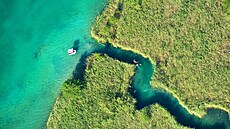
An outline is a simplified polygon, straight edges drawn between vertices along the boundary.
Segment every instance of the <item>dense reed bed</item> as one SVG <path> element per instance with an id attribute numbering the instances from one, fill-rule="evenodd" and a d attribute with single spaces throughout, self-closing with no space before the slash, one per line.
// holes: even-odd
<path id="1" fill-rule="evenodd" d="M 229 69 L 230 64 L 229 60 L 230 44 L 230 28 L 229 1 L 216 1 L 194 0 L 196 1 L 178 0 L 155 1 L 149 0 L 111 0 L 110 4 L 107 7 L 98 17 L 92 30 L 92 36 L 97 40 L 101 42 L 111 42 L 116 46 L 120 46 L 133 49 L 133 50 L 138 51 L 151 58 L 155 63 L 155 76 L 152 81 L 152 86 L 166 89 L 171 92 L 176 96 L 193 112 L 200 115 L 204 115 L 207 108 L 212 107 L 224 108 L 224 109 L 229 111 L 230 107 L 230 79 L 229 77 L 230 73 Z"/>
<path id="2" fill-rule="evenodd" d="M 131 95 L 129 91 L 129 87 L 131 79 L 134 73 L 134 66 L 124 63 L 122 63 L 107 56 L 107 55 L 95 54 L 88 58 L 86 62 L 85 83 L 78 81 L 74 80 L 70 80 L 66 81 L 63 85 L 61 94 L 54 105 L 54 109 L 51 114 L 46 128 L 120 128 L 155 128 L 159 129 L 164 128 L 176 129 L 181 128 L 187 128 L 178 124 L 172 116 L 162 107 L 157 104 L 156 105 L 152 105 L 141 110 L 136 110 L 135 105 L 136 101 Z"/>

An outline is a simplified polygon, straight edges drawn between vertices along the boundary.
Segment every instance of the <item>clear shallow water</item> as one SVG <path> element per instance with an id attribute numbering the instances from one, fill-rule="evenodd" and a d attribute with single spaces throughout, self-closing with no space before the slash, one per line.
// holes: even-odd
<path id="1" fill-rule="evenodd" d="M 63 1 L 57 0 L 48 1 L 44 0 L 0 0 L 0 92 L 0 128 L 16 128 L 20 129 L 31 128 L 43 128 L 46 123 L 47 119 L 57 95 L 60 91 L 61 85 L 64 81 L 72 75 L 72 72 L 79 60 L 81 54 L 83 53 L 92 51 L 92 45 L 87 42 L 91 42 L 90 35 L 91 25 L 95 18 L 105 6 L 108 0 L 67 0 Z M 67 55 L 67 49 L 73 46 L 75 40 L 79 40 L 79 44 L 83 46 L 77 55 L 71 57 Z"/>
<path id="2" fill-rule="evenodd" d="M 216 109 L 210 109 L 205 117 L 201 119 L 188 113 L 186 109 L 179 104 L 177 99 L 167 92 L 150 88 L 150 79 L 154 72 L 153 66 L 148 58 L 144 58 L 140 55 L 136 54 L 131 51 L 127 51 L 113 47 L 109 45 L 101 45 L 95 42 L 90 39 L 90 32 L 92 23 L 98 13 L 102 10 L 106 3 L 106 0 L 93 1 L 89 0 L 82 1 L 80 0 L 75 1 L 69 0 L 62 2 L 57 0 L 49 1 L 42 0 L 38 1 L 22 0 L 1 0 L 0 5 L 0 61 L 0 88 L 1 92 L 0 97 L 0 128 L 16 128 L 20 129 L 31 128 L 43 128 L 46 123 L 47 119 L 60 88 L 65 79 L 72 75 L 73 68 L 75 69 L 74 74 L 76 78 L 81 78 L 84 73 L 84 67 L 83 63 L 86 58 L 94 52 L 103 53 L 107 54 L 111 57 L 127 63 L 133 63 L 133 59 L 139 60 L 143 66 L 137 67 L 132 84 L 133 95 L 137 100 L 137 108 L 140 109 L 151 104 L 158 103 L 165 107 L 171 114 L 175 116 L 176 120 L 183 125 L 199 128 L 207 127 L 210 128 L 224 128 L 227 123 L 229 126 L 229 117 L 226 112 Z M 67 55 L 67 49 L 73 46 L 79 49 L 77 55 L 71 57 Z M 217 122 L 217 125 L 212 125 Z"/>

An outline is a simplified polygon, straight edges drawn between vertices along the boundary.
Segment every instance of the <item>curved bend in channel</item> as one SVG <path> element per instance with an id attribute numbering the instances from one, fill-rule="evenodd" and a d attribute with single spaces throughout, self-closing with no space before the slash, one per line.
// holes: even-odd
<path id="1" fill-rule="evenodd" d="M 139 65 L 136 67 L 132 82 L 132 95 L 136 98 L 137 102 L 137 109 L 141 109 L 152 104 L 157 103 L 164 107 L 169 111 L 171 115 L 173 115 L 178 122 L 183 125 L 186 126 L 198 129 L 225 129 L 230 127 L 230 123 L 229 116 L 227 112 L 219 109 L 212 109 L 214 108 L 208 110 L 207 115 L 201 118 L 189 113 L 179 102 L 173 95 L 163 90 L 161 90 L 151 87 L 150 82 L 154 72 L 153 64 L 151 62 L 149 58 L 146 58 L 141 55 L 134 52 L 130 50 L 124 50 L 121 48 L 115 47 L 108 43 L 104 44 L 97 43 L 91 42 L 85 45 L 91 46 L 90 50 L 86 51 L 83 45 L 78 42 L 73 45 L 80 50 L 85 50 L 81 56 L 80 63 L 76 67 L 74 74 L 74 78 L 82 79 L 84 74 L 85 65 L 84 64 L 85 59 L 93 53 L 99 53 L 106 54 L 111 57 L 120 61 L 125 62 L 131 64 L 136 64 L 133 62 L 138 61 Z"/>

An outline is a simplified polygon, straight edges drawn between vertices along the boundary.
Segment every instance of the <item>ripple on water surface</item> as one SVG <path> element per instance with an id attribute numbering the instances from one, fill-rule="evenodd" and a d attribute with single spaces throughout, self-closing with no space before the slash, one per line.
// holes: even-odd
<path id="1" fill-rule="evenodd" d="M 1 0 L 0 5 L 1 19 L 0 30 L 0 43 L 1 47 L 0 56 L 1 63 L 0 64 L 0 89 L 2 92 L 0 95 L 0 128 L 43 128 L 45 124 L 53 103 L 60 89 L 61 84 L 65 79 L 69 77 L 82 56 L 89 55 L 93 52 L 100 52 L 105 53 L 114 58 L 127 63 L 132 63 L 133 59 L 137 59 L 142 65 L 137 68 L 133 78 L 132 87 L 135 92 L 133 96 L 137 98 L 137 106 L 139 109 L 154 103 L 158 103 L 165 107 L 177 120 L 180 123 L 187 126 L 200 128 L 205 127 L 213 128 L 222 126 L 224 124 L 215 126 L 211 125 L 217 121 L 220 123 L 229 123 L 229 117 L 227 113 L 223 111 L 214 109 L 209 109 L 208 114 L 201 119 L 191 114 L 183 107 L 179 104 L 178 100 L 169 93 L 151 88 L 150 83 L 151 78 L 154 71 L 150 60 L 132 52 L 115 48 L 109 45 L 105 46 L 101 46 L 90 39 L 90 31 L 92 23 L 98 13 L 102 10 L 106 3 L 106 0 L 79 0 L 75 1 L 69 0 L 61 2 L 59 0 L 47 1 L 43 0 L 37 1 L 24 0 L 20 1 Z M 74 56 L 69 57 L 65 51 L 74 44 L 74 40 L 79 47 L 78 53 Z"/>
<path id="2" fill-rule="evenodd" d="M 87 42 L 91 42 L 90 35 L 91 25 L 95 18 L 105 6 L 108 0 L 67 0 L 63 1 L 57 0 L 41 0 L 37 1 L 25 0 L 0 0 L 0 49 L 0 88 L 1 92 L 0 97 L 0 128 L 42 128 L 45 124 L 55 99 L 60 90 L 61 85 L 65 79 L 72 75 L 72 73 L 79 59 L 79 56 L 86 50 L 90 53 L 91 49 L 87 49 L 82 50 L 76 55 L 71 57 L 67 55 L 67 49 L 73 46 L 74 40 L 79 40 L 80 44 L 90 48 L 91 44 Z"/>

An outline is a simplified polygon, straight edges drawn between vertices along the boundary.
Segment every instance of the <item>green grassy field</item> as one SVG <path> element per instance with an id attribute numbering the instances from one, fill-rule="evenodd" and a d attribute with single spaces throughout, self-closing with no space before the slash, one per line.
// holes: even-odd
<path id="1" fill-rule="evenodd" d="M 164 128 L 173 129 L 185 129 L 186 127 L 179 125 L 171 115 L 162 107 L 157 104 L 147 107 L 141 110 L 135 110 L 135 104 L 136 100 L 132 97 L 129 91 L 129 86 L 131 82 L 131 78 L 134 73 L 134 68 L 135 66 L 120 62 L 111 58 L 106 55 L 95 54 L 87 59 L 86 64 L 86 72 L 84 76 L 85 84 L 82 84 L 82 82 L 75 80 L 69 80 L 64 83 L 62 87 L 62 91 L 60 96 L 55 103 L 53 111 L 50 115 L 49 120 L 47 124 L 47 129 L 60 128 L 64 128 L 68 129 L 73 128 L 118 128 L 116 129 L 125 128 L 140 128 L 142 129 L 147 128 L 166 129 Z"/>
<path id="2" fill-rule="evenodd" d="M 127 0 L 111 0 L 110 3 L 97 19 L 92 30 L 92 36 L 97 40 L 101 42 L 110 42 L 117 46 L 129 48 L 138 51 L 151 58 L 155 63 L 155 74 L 152 81 L 152 86 L 166 89 L 171 92 L 180 99 L 183 104 L 188 107 L 190 111 L 199 115 L 204 115 L 206 111 L 207 107 L 216 107 L 223 108 L 229 112 L 230 108 L 230 69 L 230 17 L 229 1 L 215 0 L 206 1 L 204 0 L 195 0 L 191 1 L 185 0 Z"/>
<path id="3" fill-rule="evenodd" d="M 229 113 L 230 107 L 230 67 L 230 5 L 230 1 L 214 0 L 209 1 L 199 0 L 188 1 L 186 0 L 167 0 L 163 1 L 159 0 L 111 0 L 109 4 L 97 19 L 92 30 L 92 37 L 101 42 L 110 42 L 115 46 L 119 46 L 139 52 L 150 58 L 154 61 L 155 73 L 151 83 L 153 87 L 163 88 L 174 94 L 189 111 L 199 115 L 204 115 L 208 107 L 216 107 L 226 109 Z M 162 129 L 167 128 L 172 129 L 187 128 L 178 124 L 173 117 L 164 108 L 157 104 L 145 108 L 141 110 L 135 110 L 135 99 L 129 94 L 129 88 L 134 71 L 134 66 L 112 59 L 105 55 L 95 54 L 86 60 L 86 71 L 84 76 L 85 82 L 68 80 L 63 85 L 61 94 L 55 104 L 47 124 L 47 128 L 142 128 L 151 128 Z"/>

